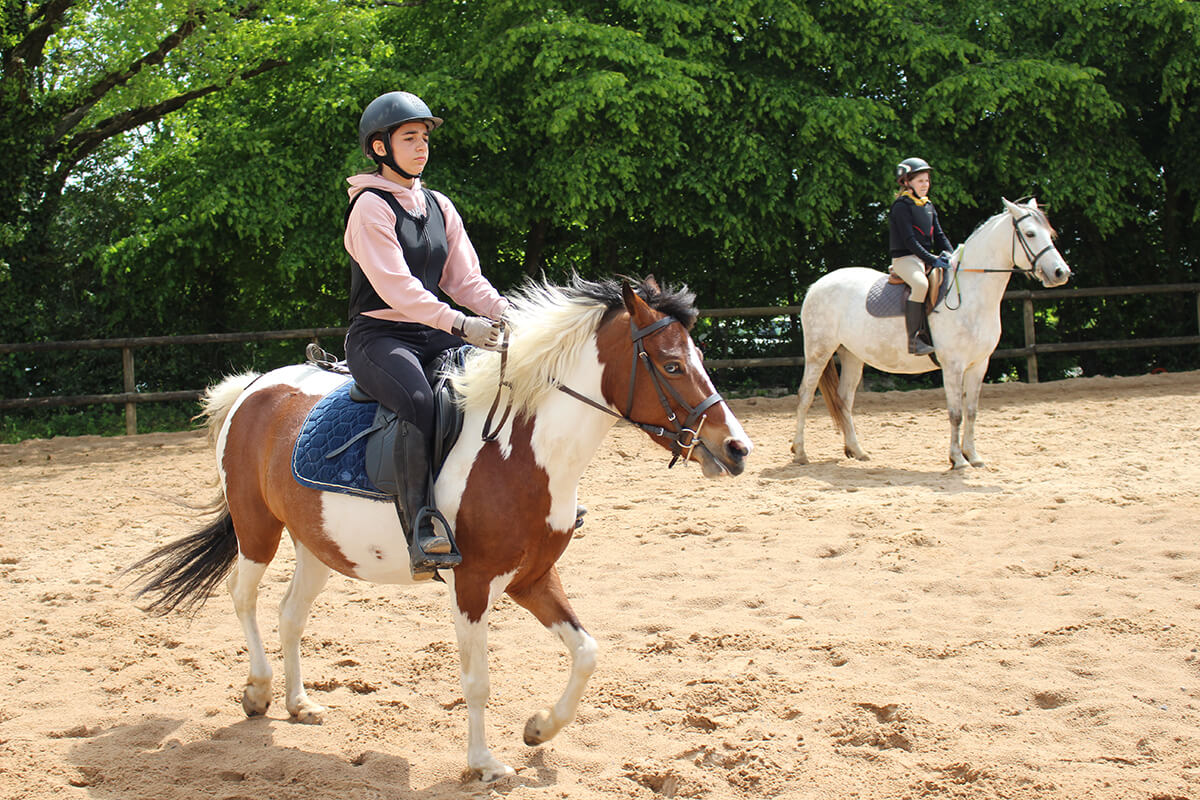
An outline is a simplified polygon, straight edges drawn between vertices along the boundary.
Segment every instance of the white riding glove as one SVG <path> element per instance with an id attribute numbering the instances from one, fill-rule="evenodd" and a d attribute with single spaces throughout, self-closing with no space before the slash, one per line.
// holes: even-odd
<path id="1" fill-rule="evenodd" d="M 501 349 L 501 327 L 499 323 L 485 317 L 461 315 L 452 332 L 470 344 L 486 350 L 497 351 Z"/>

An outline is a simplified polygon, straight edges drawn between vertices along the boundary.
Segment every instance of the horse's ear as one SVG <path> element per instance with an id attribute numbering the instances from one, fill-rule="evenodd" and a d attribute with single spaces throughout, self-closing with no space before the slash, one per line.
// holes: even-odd
<path id="1" fill-rule="evenodd" d="M 1009 213 L 1014 216 L 1020 216 L 1021 210 L 1019 206 L 1010 201 L 1006 198 L 1002 197 L 1002 202 Z"/>
<path id="2" fill-rule="evenodd" d="M 644 284 L 656 292 L 661 293 L 661 289 L 656 280 L 653 274 L 648 274 L 643 281 Z"/>
<path id="3" fill-rule="evenodd" d="M 628 280 L 622 280 L 622 295 L 624 304 L 627 310 L 631 315 L 635 313 L 639 299 L 631 284 Z"/>
<path id="4" fill-rule="evenodd" d="M 1028 202 L 1028 206 L 1033 209 L 1037 209 L 1038 205 L 1035 197 L 1031 197 Z"/>
<path id="5" fill-rule="evenodd" d="M 630 315 L 636 319 L 643 319 L 649 311 L 650 307 L 636 292 L 631 283 L 626 279 L 622 284 L 622 293 L 624 304 Z"/>

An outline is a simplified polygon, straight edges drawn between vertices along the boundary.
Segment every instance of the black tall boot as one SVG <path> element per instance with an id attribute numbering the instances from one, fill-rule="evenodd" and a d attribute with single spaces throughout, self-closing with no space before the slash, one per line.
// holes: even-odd
<path id="1" fill-rule="evenodd" d="M 924 302 L 908 300 L 906 304 L 905 315 L 908 346 L 908 353 L 918 355 L 928 355 L 936 351 L 931 343 L 925 330 L 926 318 Z"/>
<path id="2" fill-rule="evenodd" d="M 433 483 L 424 434 L 411 422 L 401 421 L 395 443 L 394 460 L 400 494 L 396 499 L 398 514 L 408 542 L 411 566 L 414 577 L 427 577 L 436 569 L 454 567 L 461 563 L 461 557 L 450 534 L 450 525 L 436 509 L 433 498 Z M 443 530 L 438 530 L 434 520 L 440 521 Z"/>

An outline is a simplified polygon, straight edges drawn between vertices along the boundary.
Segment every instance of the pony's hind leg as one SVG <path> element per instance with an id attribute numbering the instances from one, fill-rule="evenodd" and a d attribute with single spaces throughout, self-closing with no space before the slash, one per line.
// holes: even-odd
<path id="1" fill-rule="evenodd" d="M 290 715 L 300 722 L 308 724 L 318 724 L 323 721 L 324 707 L 308 698 L 303 682 L 300 658 L 300 640 L 314 600 L 325 586 L 331 570 L 298 541 L 294 540 L 296 565 L 292 580 L 280 607 L 279 625 L 280 641 L 284 663 L 286 707 Z"/>
<path id="2" fill-rule="evenodd" d="M 258 586 L 269 564 L 253 561 L 240 554 L 227 580 L 227 585 L 233 600 L 234 609 L 243 628 L 250 660 L 250 669 L 242 699 L 243 708 L 248 716 L 265 714 L 272 700 L 272 670 L 266 654 L 257 621 L 257 608 Z"/>
<path id="3" fill-rule="evenodd" d="M 857 439 L 853 418 L 853 407 L 857 389 L 861 381 L 864 365 L 861 359 L 844 348 L 840 351 L 841 373 L 837 391 L 842 405 L 842 429 L 844 440 L 844 451 L 846 456 L 859 460 L 869 460 L 869 456 L 862 448 Z"/>
<path id="4" fill-rule="evenodd" d="M 535 713 L 527 722 L 524 732 L 524 742 L 531 746 L 540 744 L 552 738 L 574 719 L 580 700 L 596 664 L 597 645 L 594 639 L 582 628 L 568 602 L 556 569 L 552 567 L 541 579 L 519 591 L 509 591 L 510 597 L 529 610 L 554 634 L 562 641 L 571 657 L 571 667 L 566 688 L 556 703 Z"/>

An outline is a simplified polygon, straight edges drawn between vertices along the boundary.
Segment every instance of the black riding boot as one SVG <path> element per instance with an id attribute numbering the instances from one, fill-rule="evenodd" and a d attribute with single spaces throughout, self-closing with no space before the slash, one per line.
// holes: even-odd
<path id="1" fill-rule="evenodd" d="M 424 434 L 411 422 L 401 421 L 396 439 L 394 457 L 397 479 L 401 493 L 395 500 L 404 533 L 408 541 L 411 566 L 414 576 L 429 577 L 435 569 L 454 567 L 461 563 L 461 557 L 450 535 L 450 526 L 434 506 L 431 474 Z M 435 520 L 441 521 L 441 531 L 435 524 Z"/>
<path id="2" fill-rule="evenodd" d="M 925 331 L 926 315 L 923 301 L 916 301 L 908 300 L 906 304 L 905 316 L 908 345 L 908 353 L 918 355 L 928 355 L 936 351 L 931 344 Z"/>

